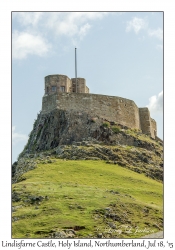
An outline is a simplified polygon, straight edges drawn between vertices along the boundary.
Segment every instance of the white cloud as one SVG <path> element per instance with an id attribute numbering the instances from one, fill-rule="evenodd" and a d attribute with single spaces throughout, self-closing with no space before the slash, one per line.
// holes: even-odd
<path id="1" fill-rule="evenodd" d="M 17 19 L 21 26 L 26 26 L 30 25 L 34 26 L 38 25 L 38 24 L 41 19 L 43 15 L 43 12 L 13 12 L 12 15 L 13 20 L 15 18 Z"/>
<path id="2" fill-rule="evenodd" d="M 163 112 L 163 91 L 161 91 L 157 96 L 155 95 L 150 98 L 149 99 L 149 104 L 147 106 L 152 114 L 153 113 Z"/>
<path id="3" fill-rule="evenodd" d="M 51 45 L 47 42 L 39 35 L 34 35 L 27 32 L 22 32 L 14 31 L 12 35 L 12 54 L 14 59 L 23 59 L 27 57 L 27 56 L 31 54 L 35 55 L 42 56 L 46 55 L 51 47 Z"/>
<path id="4" fill-rule="evenodd" d="M 87 22 L 85 25 L 80 28 L 79 33 L 79 34 L 81 41 L 83 38 L 87 33 L 91 26 L 91 24 L 90 26 Z"/>
<path id="5" fill-rule="evenodd" d="M 89 22 L 96 19 L 100 19 L 104 17 L 108 13 L 102 12 L 14 12 L 13 15 L 13 20 L 16 20 L 18 23 L 21 31 L 17 31 L 13 32 L 12 40 L 13 46 L 13 58 L 18 59 L 22 59 L 26 57 L 31 54 L 41 56 L 45 55 L 49 51 L 50 45 L 43 37 L 50 37 L 58 39 L 62 36 L 69 37 L 71 42 L 74 44 L 76 40 L 76 45 L 80 41 L 85 37 L 92 26 Z"/>
<path id="6" fill-rule="evenodd" d="M 28 140 L 28 136 L 26 135 L 15 132 L 15 128 L 16 129 L 14 125 L 12 128 L 12 144 L 14 145 L 21 141 L 23 141 L 23 142 Z"/>
<path id="7" fill-rule="evenodd" d="M 100 19 L 104 17 L 107 13 L 93 12 L 71 12 L 63 13 L 58 12 L 54 13 L 47 13 L 47 16 L 45 16 L 45 27 L 55 32 L 55 34 L 59 36 L 63 35 L 71 37 L 78 36 L 81 40 L 82 38 L 82 33 L 84 37 L 85 36 L 90 28 L 91 26 L 88 22 L 95 19 Z"/>
<path id="8" fill-rule="evenodd" d="M 160 28 L 154 29 L 150 29 L 148 28 L 148 24 L 145 20 L 140 18 L 134 17 L 133 19 L 127 22 L 126 29 L 127 32 L 132 31 L 134 31 L 137 35 L 139 32 L 139 31 L 144 29 L 146 32 L 148 36 L 156 38 L 162 41 L 163 39 L 163 30 Z M 155 47 L 158 49 L 163 49 L 163 45 L 160 44 Z M 139 40 L 144 40 L 145 38 L 143 35 L 142 39 L 140 36 Z"/>
<path id="9" fill-rule="evenodd" d="M 159 28 L 155 30 L 148 30 L 148 35 L 159 39 L 159 40 L 163 40 L 163 30 Z"/>
<path id="10" fill-rule="evenodd" d="M 148 28 L 147 27 L 147 23 L 144 19 L 140 18 L 134 17 L 132 20 L 127 22 L 126 31 L 128 32 L 133 30 L 136 34 L 138 34 L 140 30 Z"/>

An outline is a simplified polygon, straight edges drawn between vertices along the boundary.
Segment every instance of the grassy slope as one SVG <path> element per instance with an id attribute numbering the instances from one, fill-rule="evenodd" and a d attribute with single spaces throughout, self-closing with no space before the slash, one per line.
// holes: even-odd
<path id="1" fill-rule="evenodd" d="M 49 238 L 51 232 L 68 228 L 75 228 L 75 226 L 84 226 L 84 229 L 77 231 L 77 238 L 86 238 L 97 237 L 98 232 L 103 233 L 105 237 L 136 238 L 146 234 L 145 232 L 135 234 L 135 229 L 138 228 L 142 230 L 146 228 L 155 232 L 162 230 L 163 188 L 162 183 L 148 178 L 143 175 L 115 165 L 107 164 L 102 161 L 98 161 L 64 160 L 56 159 L 55 162 L 48 164 L 38 164 L 37 168 L 24 174 L 25 180 L 13 185 L 13 190 L 21 194 L 22 200 L 18 202 L 14 202 L 13 206 L 19 206 L 13 214 L 18 220 L 13 222 L 12 227 L 12 238 Z M 49 196 L 48 200 L 44 199 L 40 204 L 31 204 L 25 201 L 28 195 L 32 195 Z M 122 219 L 114 221 L 110 218 L 104 216 L 106 207 L 110 208 Z M 111 230 L 111 235 L 107 234 L 107 229 L 111 229 L 108 224 L 110 221 L 116 224 L 116 230 Z M 131 227 L 130 233 L 125 232 L 127 227 Z M 122 228 L 121 234 L 117 233 L 117 228 Z"/>

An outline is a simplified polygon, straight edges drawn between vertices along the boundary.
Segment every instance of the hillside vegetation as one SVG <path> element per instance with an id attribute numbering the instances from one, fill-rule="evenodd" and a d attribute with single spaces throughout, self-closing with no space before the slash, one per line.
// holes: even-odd
<path id="1" fill-rule="evenodd" d="M 55 110 L 47 114 L 39 114 L 31 132 L 27 144 L 12 167 L 12 238 L 136 238 L 163 230 L 163 142 L 158 138 L 154 139 L 138 130 L 129 128 L 123 125 L 97 117 L 92 117 L 88 114 L 75 112 L 60 110 Z"/>
<path id="2" fill-rule="evenodd" d="M 33 159 L 26 159 L 26 163 L 23 166 L 23 171 L 12 187 L 12 237 L 15 238 L 140 238 L 141 236 L 162 230 L 163 226 L 163 186 L 161 181 L 152 179 L 143 173 L 138 173 L 126 168 L 120 166 L 116 163 L 107 164 L 105 160 L 78 160 L 60 159 L 52 155 L 49 157 L 36 157 Z M 34 166 L 29 170 L 28 165 Z M 25 171 L 25 165 L 27 170 Z"/>

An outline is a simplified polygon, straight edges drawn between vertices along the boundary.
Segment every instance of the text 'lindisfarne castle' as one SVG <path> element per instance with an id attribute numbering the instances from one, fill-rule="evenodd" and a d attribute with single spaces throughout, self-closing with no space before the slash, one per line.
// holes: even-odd
<path id="1" fill-rule="evenodd" d="M 105 95 L 93 94 L 89 93 L 89 89 L 86 85 L 86 80 L 83 78 L 70 78 L 64 75 L 57 74 L 55 75 L 49 75 L 45 77 L 45 94 L 42 101 L 42 113 L 44 114 L 56 109 L 80 112 L 80 114 L 84 112 L 88 114 L 92 117 L 98 117 L 108 121 L 112 121 L 132 129 L 138 129 L 142 131 L 142 133 L 149 135 L 154 139 L 157 135 L 157 128 L 156 121 L 150 117 L 150 113 L 147 107 L 142 108 L 138 108 L 134 101 L 119 97 L 115 96 L 109 96 Z"/>

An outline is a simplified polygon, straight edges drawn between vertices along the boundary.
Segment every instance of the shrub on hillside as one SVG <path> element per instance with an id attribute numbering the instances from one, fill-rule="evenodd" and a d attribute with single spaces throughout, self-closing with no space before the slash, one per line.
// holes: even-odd
<path id="1" fill-rule="evenodd" d="M 120 128 L 116 126 L 114 126 L 113 128 L 112 126 L 112 131 L 117 134 L 118 133 L 120 132 Z"/>
<path id="2" fill-rule="evenodd" d="M 108 122 L 104 122 L 103 125 L 103 127 L 109 127 L 110 125 L 110 123 Z"/>

